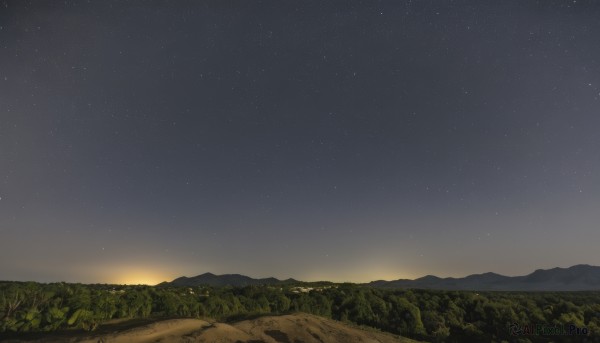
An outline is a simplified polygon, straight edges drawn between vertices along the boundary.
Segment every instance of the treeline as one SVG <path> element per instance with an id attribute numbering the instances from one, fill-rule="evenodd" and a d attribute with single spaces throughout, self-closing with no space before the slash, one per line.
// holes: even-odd
<path id="1" fill-rule="evenodd" d="M 74 328 L 93 330 L 102 323 L 112 319 L 129 318 L 165 318 L 180 317 L 211 318 L 227 321 L 268 314 L 281 314 L 299 311 L 376 328 L 408 337 L 436 342 L 477 342 L 508 341 L 512 342 L 581 341 L 584 337 L 592 341 L 600 337 L 600 292 L 514 292 L 473 292 L 414 290 L 384 290 L 350 284 L 316 287 L 312 289 L 289 286 L 253 286 L 240 288 L 123 286 L 111 285 L 90 285 L 59 283 L 43 284 L 29 282 L 0 282 L 0 332 L 54 331 L 59 329 Z M 509 330 L 510 323 L 522 326 L 539 324 L 557 327 L 572 325 L 587 329 L 585 336 L 554 336 L 558 332 L 549 332 L 552 336 L 525 335 L 513 336 Z"/>

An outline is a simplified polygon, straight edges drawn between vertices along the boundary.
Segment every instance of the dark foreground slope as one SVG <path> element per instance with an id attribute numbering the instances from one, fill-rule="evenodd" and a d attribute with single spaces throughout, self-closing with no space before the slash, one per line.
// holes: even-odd
<path id="1" fill-rule="evenodd" d="M 257 343 L 274 343 L 279 342 L 300 343 L 335 343 L 376 342 L 385 343 L 412 342 L 416 341 L 385 333 L 364 330 L 336 321 L 308 314 L 295 314 L 280 316 L 267 316 L 256 319 L 243 321 L 231 324 L 211 322 L 197 319 L 174 319 L 161 321 L 122 331 L 95 335 L 81 333 L 70 337 L 50 335 L 33 340 L 10 340 L 6 342 L 71 342 L 86 343 L 109 342 L 119 343 L 166 342 L 188 342 Z"/>

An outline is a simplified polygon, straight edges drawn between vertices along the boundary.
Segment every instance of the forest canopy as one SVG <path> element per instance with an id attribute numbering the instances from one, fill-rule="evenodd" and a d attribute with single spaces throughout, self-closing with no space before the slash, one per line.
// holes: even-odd
<path id="1" fill-rule="evenodd" d="M 580 328 L 579 335 L 598 337 L 600 330 L 600 292 L 490 292 L 411 290 L 385 290 L 352 284 L 260 286 L 236 287 L 163 287 L 97 284 L 93 285 L 58 283 L 43 284 L 32 282 L 0 282 L 0 335 L 10 332 L 44 332 L 75 329 L 92 331 L 110 319 L 137 318 L 211 318 L 222 321 L 233 321 L 256 316 L 304 312 L 355 324 L 367 326 L 412 338 L 435 342 L 496 341 L 542 342 L 561 338 L 567 341 L 578 338 L 556 329 L 570 327 Z M 526 332 L 531 326 L 544 324 L 550 331 L 540 333 Z M 549 337 L 558 334 L 562 337 Z"/>

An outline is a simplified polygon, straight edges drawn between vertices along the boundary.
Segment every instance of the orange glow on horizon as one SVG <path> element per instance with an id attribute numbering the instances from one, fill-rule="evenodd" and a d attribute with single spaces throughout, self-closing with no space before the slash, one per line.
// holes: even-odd
<path id="1" fill-rule="evenodd" d="M 169 278 L 164 271 L 158 270 L 155 268 L 126 267 L 122 267 L 115 270 L 111 270 L 109 279 L 116 284 L 139 285 L 155 285 L 164 281 L 169 281 L 173 278 Z"/>
<path id="2" fill-rule="evenodd" d="M 130 273 L 132 274 L 120 276 L 116 281 L 117 284 L 138 285 L 155 285 L 164 281 L 166 281 L 166 278 L 158 277 L 160 276 L 141 273 Z"/>

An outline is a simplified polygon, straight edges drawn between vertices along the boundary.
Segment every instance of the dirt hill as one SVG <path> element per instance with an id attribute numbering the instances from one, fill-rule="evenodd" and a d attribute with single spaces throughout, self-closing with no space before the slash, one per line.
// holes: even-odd
<path id="1" fill-rule="evenodd" d="M 385 333 L 375 331 L 365 330 L 336 321 L 306 314 L 295 314 L 291 315 L 262 317 L 230 324 L 211 322 L 195 319 L 175 319 L 160 321 L 116 332 L 91 334 L 67 337 L 63 336 L 57 337 L 48 336 L 28 342 L 116 343 L 184 342 L 237 343 L 369 343 L 384 343 L 415 342 L 415 341 Z M 12 340 L 9 342 L 27 342 L 23 340 Z"/>

